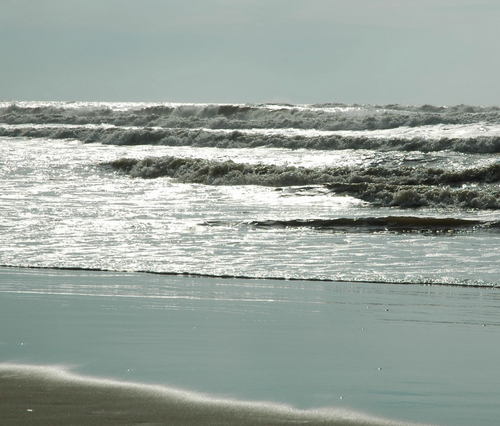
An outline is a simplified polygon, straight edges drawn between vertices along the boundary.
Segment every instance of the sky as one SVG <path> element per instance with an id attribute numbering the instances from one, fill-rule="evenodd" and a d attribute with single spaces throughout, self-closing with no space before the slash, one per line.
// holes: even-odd
<path id="1" fill-rule="evenodd" d="M 461 104 L 500 105 L 500 1 L 496 0 L 0 0 L 0 100 L 235 102 L 275 102 L 308 103 L 331 102 L 386 104 L 391 103 L 448 105 Z"/>

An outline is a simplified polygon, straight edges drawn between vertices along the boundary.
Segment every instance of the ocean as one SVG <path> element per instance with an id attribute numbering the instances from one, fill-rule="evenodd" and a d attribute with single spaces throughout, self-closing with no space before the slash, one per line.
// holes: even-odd
<path id="1" fill-rule="evenodd" d="M 95 378 L 176 389 L 230 406 L 247 400 L 261 407 L 290 407 L 293 422 L 320 411 L 327 419 L 371 423 L 494 424 L 499 415 L 500 375 L 495 365 L 500 353 L 498 333 L 500 322 L 500 107 L 467 106 L 230 104 L 67 102 L 0 102 L 0 356 L 0 368 L 40 368 Z"/>

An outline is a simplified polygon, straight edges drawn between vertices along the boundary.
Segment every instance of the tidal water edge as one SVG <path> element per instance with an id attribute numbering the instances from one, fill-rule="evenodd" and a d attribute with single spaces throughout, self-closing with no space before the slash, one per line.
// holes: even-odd
<path id="1" fill-rule="evenodd" d="M 5 362 L 66 367 L 79 374 L 195 391 L 215 397 L 249 401 L 269 401 L 302 409 L 333 407 L 368 413 L 384 418 L 440 424 L 493 424 L 498 414 L 499 382 L 496 365 L 500 347 L 496 338 L 500 324 L 497 314 L 500 301 L 497 289 L 342 283 L 324 283 L 152 276 L 141 274 L 2 269 L 0 294 L 2 331 L 2 357 Z"/>

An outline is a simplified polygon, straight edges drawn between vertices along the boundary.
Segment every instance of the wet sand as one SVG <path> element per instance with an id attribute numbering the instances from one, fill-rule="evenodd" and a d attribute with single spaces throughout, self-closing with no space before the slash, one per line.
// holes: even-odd
<path id="1" fill-rule="evenodd" d="M 76 376 L 57 376 L 44 373 L 41 368 L 34 367 L 34 369 L 0 368 L 0 416 L 2 425 L 38 425 L 43 426 L 72 425 L 261 425 L 303 424 L 314 425 L 355 425 L 392 424 L 384 421 L 378 422 L 371 419 L 351 418 L 348 412 L 336 416 L 296 410 L 278 406 L 271 406 L 215 400 L 195 400 L 158 387 L 136 385 L 116 382 L 103 382 L 80 379 Z"/>
<path id="2" fill-rule="evenodd" d="M 69 271 L 0 270 L 0 363 L 0 424 L 76 425 L 81 424 L 389 424 L 416 422 L 455 426 L 496 424 L 499 417 L 499 327 L 500 295 L 497 289 L 372 284 L 368 285 L 262 281 L 154 276 L 139 274 Z"/>

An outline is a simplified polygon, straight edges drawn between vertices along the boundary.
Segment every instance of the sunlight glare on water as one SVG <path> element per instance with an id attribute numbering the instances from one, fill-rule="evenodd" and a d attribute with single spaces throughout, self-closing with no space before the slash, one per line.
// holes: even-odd
<path id="1" fill-rule="evenodd" d="M 3 250 L 0 263 L 46 266 L 76 266 L 125 270 L 149 270 L 259 276 L 308 277 L 336 279 L 433 280 L 448 282 L 470 280 L 496 281 L 498 277 L 491 265 L 498 260 L 498 234 L 489 235 L 489 239 L 468 235 L 451 235 L 445 238 L 426 235 L 381 234 L 320 232 L 309 229 L 269 230 L 237 225 L 249 220 L 322 218 L 381 215 L 381 209 L 374 210 L 358 200 L 319 192 L 312 196 L 295 191 L 253 186 L 208 186 L 176 183 L 168 178 L 149 180 L 135 179 L 102 170 L 97 163 L 126 156 L 137 158 L 150 155 L 193 156 L 212 159 L 233 159 L 240 162 L 316 165 L 333 163 L 337 165 L 371 161 L 377 154 L 369 151 L 320 153 L 279 149 L 235 149 L 145 146 L 119 147 L 96 144 L 84 145 L 75 141 L 27 140 L 5 138 L 1 145 L 3 191 L 1 197 Z M 208 227 L 204 224 L 213 220 L 228 222 L 226 226 Z M 471 211 L 469 217 L 485 216 Z M 387 214 L 401 214 L 392 209 Z"/>

